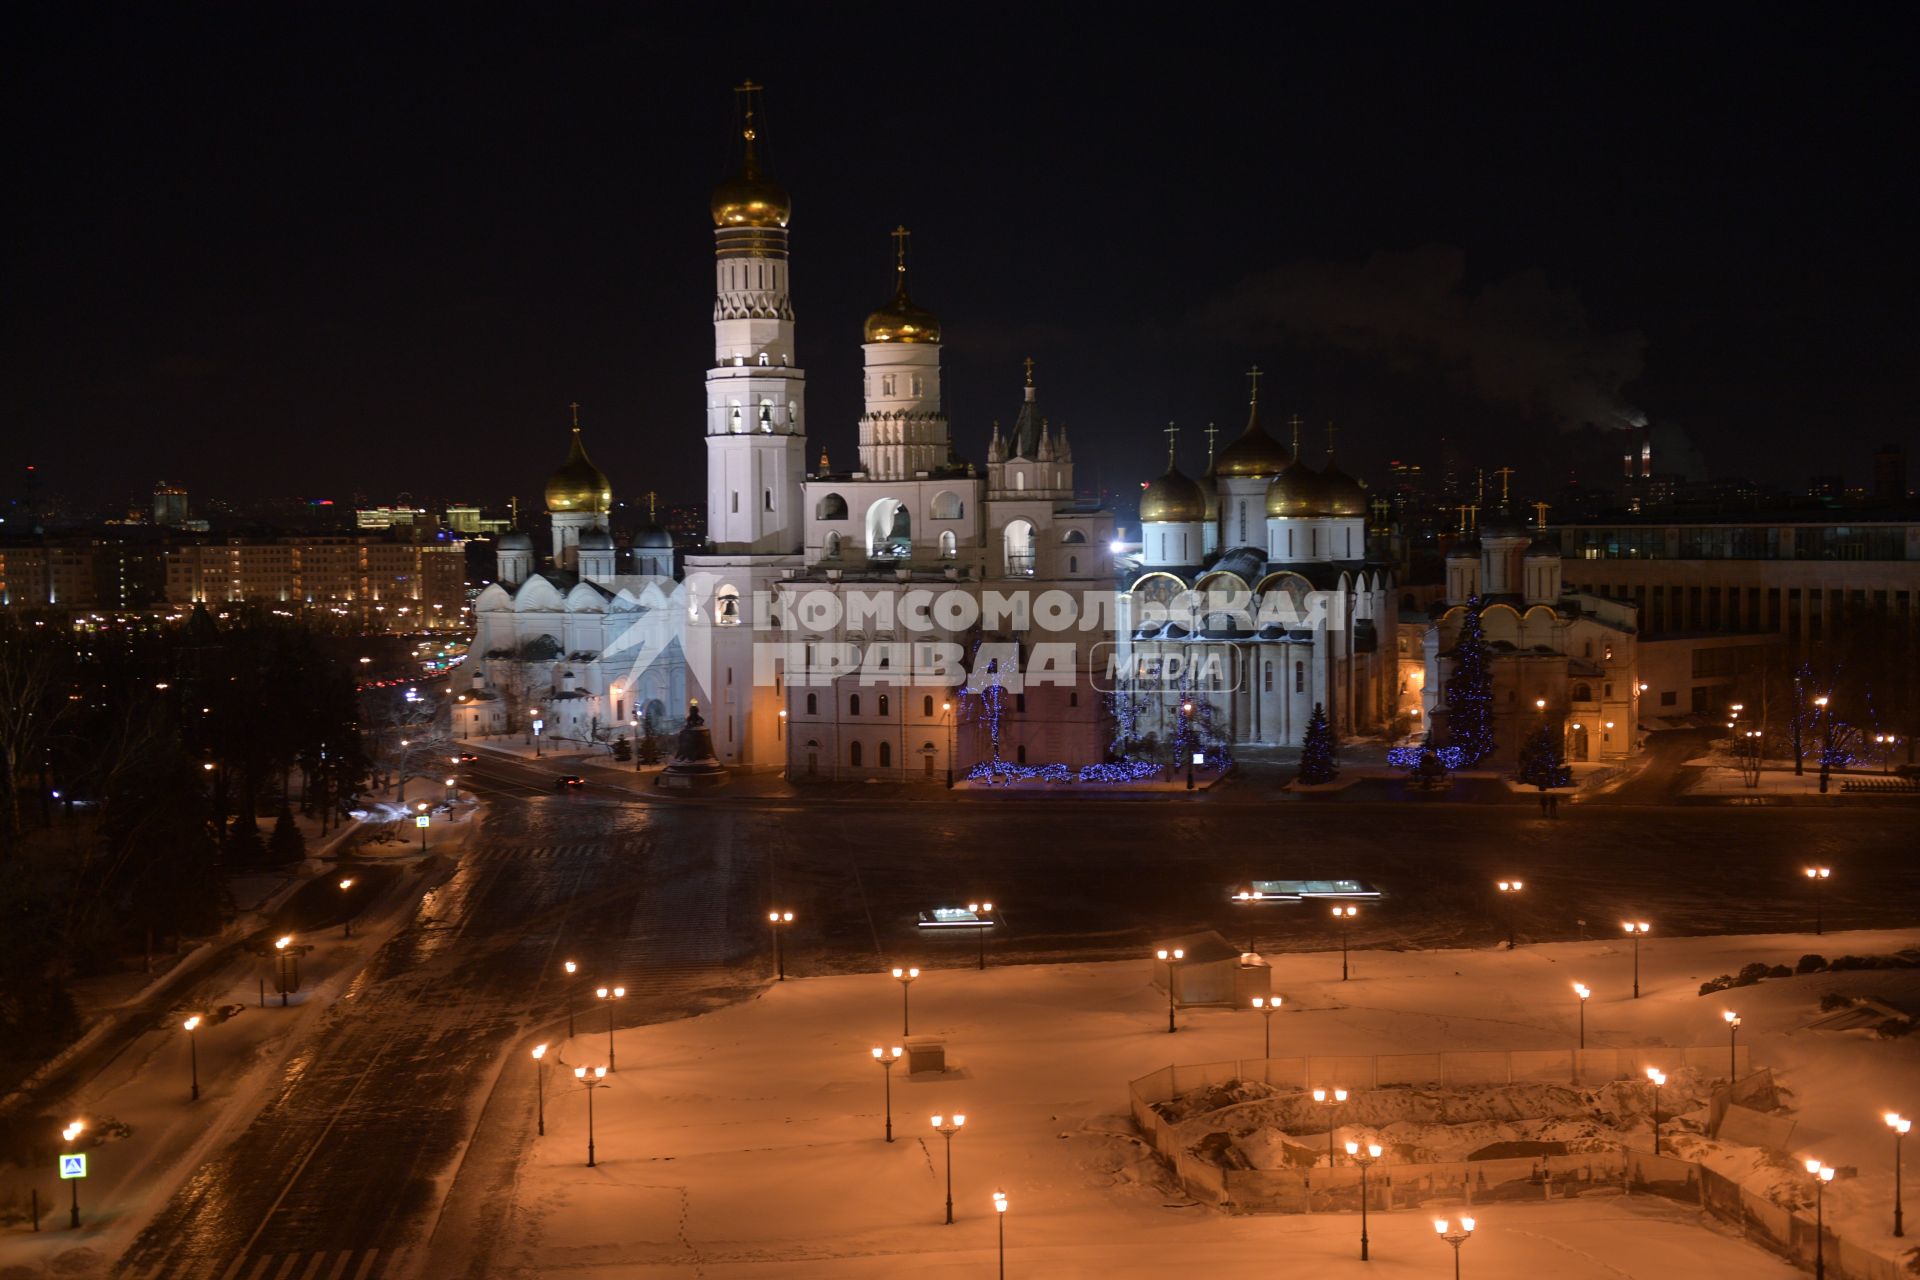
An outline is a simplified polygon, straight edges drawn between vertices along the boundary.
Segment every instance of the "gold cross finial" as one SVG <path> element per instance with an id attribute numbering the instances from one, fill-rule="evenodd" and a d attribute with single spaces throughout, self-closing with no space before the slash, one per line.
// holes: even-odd
<path id="1" fill-rule="evenodd" d="M 1168 470 L 1173 471 L 1175 464 L 1175 454 L 1179 429 L 1171 420 L 1167 427 L 1163 429 L 1168 438 Z"/>
<path id="2" fill-rule="evenodd" d="M 907 240 L 911 233 L 904 225 L 897 225 L 891 234 L 896 243 L 896 270 L 903 277 L 906 269 Z"/>
<path id="3" fill-rule="evenodd" d="M 645 495 L 648 505 L 648 514 L 649 522 L 652 523 L 656 521 L 656 514 L 657 492 L 649 490 Z"/>
<path id="4" fill-rule="evenodd" d="M 1029 387 L 1033 387 L 1033 373 L 1034 361 L 1030 356 L 1024 359 L 1025 379 L 1025 385 Z"/>
<path id="5" fill-rule="evenodd" d="M 754 115 L 755 96 L 763 88 L 748 79 L 736 88 L 735 92 L 740 97 L 743 113 L 743 138 L 750 143 L 755 140 L 756 132 L 753 121 Z"/>
<path id="6" fill-rule="evenodd" d="M 578 402 L 573 402 L 570 406 L 572 413 L 572 426 L 575 431 L 579 431 L 579 410 L 580 406 Z"/>
<path id="7" fill-rule="evenodd" d="M 1215 442 L 1218 432 L 1216 425 L 1210 421 L 1205 430 L 1208 443 L 1208 468 L 1210 472 L 1214 464 L 1215 450 Z"/>
<path id="8" fill-rule="evenodd" d="M 1299 436 L 1302 420 L 1296 412 L 1289 419 L 1289 425 L 1291 429 L 1291 451 L 1297 460 L 1299 454 Z"/>
<path id="9" fill-rule="evenodd" d="M 1495 471 L 1496 475 L 1500 477 L 1502 489 L 1501 498 L 1503 507 L 1507 504 L 1509 497 L 1509 478 L 1516 472 L 1510 467 L 1503 466 Z"/>
<path id="10" fill-rule="evenodd" d="M 1327 456 L 1331 460 L 1335 452 L 1335 440 L 1337 428 L 1333 422 L 1329 421 L 1326 428 L 1327 436 Z"/>
<path id="11" fill-rule="evenodd" d="M 1536 513 L 1536 527 L 1540 530 L 1546 530 L 1546 513 L 1550 508 L 1550 504 L 1544 501 L 1537 501 L 1532 504 Z"/>
<path id="12" fill-rule="evenodd" d="M 1248 375 L 1250 382 L 1250 405 L 1257 405 L 1259 380 L 1262 375 L 1260 368 L 1256 365 L 1250 368 Z"/>

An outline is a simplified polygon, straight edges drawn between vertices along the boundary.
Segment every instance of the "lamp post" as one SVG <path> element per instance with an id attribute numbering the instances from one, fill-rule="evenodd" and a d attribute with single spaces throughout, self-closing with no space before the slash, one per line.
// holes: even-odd
<path id="1" fill-rule="evenodd" d="M 1462 1244 L 1471 1237 L 1475 1226 L 1475 1219 L 1471 1217 L 1461 1217 L 1456 1231 L 1448 1219 L 1436 1219 L 1434 1225 L 1438 1237 L 1453 1247 L 1455 1267 L 1455 1280 L 1460 1280 L 1460 1249 Z"/>
<path id="2" fill-rule="evenodd" d="M 1815 1280 L 1824 1280 L 1824 1187 L 1835 1177 L 1835 1170 L 1816 1159 L 1807 1159 L 1805 1163 L 1806 1172 L 1813 1177 L 1816 1194 L 1816 1239 Z"/>
<path id="3" fill-rule="evenodd" d="M 1741 1024 L 1741 1019 L 1737 1013 L 1731 1010 L 1725 1010 L 1722 1015 L 1729 1029 L 1729 1084 L 1737 1079 L 1737 1031 Z"/>
<path id="4" fill-rule="evenodd" d="M 279 986 L 283 1007 L 287 1007 L 289 991 L 298 987 L 297 972 L 297 953 L 291 950 L 293 939 L 292 935 L 284 935 L 274 941 L 277 972 L 277 985 Z"/>
<path id="5" fill-rule="evenodd" d="M 1360 1260 L 1369 1261 L 1369 1244 L 1367 1226 L 1368 1194 L 1368 1170 L 1381 1157 L 1383 1149 L 1378 1143 L 1368 1143 L 1364 1149 L 1357 1141 L 1349 1141 L 1344 1145 L 1351 1160 L 1360 1167 L 1362 1184 L 1361 1207 Z"/>
<path id="6" fill-rule="evenodd" d="M 903 1037 L 910 1035 L 910 1015 L 909 992 L 910 984 L 918 977 L 920 972 L 917 967 L 905 968 L 896 967 L 891 970 L 893 978 L 901 984 L 903 1004 Z"/>
<path id="7" fill-rule="evenodd" d="M 1579 1013 L 1579 1027 L 1578 1048 L 1584 1051 L 1584 1009 L 1591 995 L 1591 990 L 1584 983 L 1576 982 L 1572 986 L 1577 996 Z"/>
<path id="8" fill-rule="evenodd" d="M 998 1254 L 999 1266 L 998 1271 L 1000 1280 L 1005 1280 L 1004 1223 L 1009 1204 L 1007 1195 L 998 1189 L 992 1194 L 998 1225 Z"/>
<path id="9" fill-rule="evenodd" d="M 604 1086 L 606 1076 L 610 1068 L 605 1066 L 596 1066 L 590 1071 L 586 1066 L 575 1067 L 575 1079 L 580 1081 L 586 1089 L 588 1108 L 588 1151 L 587 1168 L 596 1167 L 593 1112 L 593 1094 L 595 1089 Z"/>
<path id="10" fill-rule="evenodd" d="M 1820 794 L 1827 794 L 1829 790 L 1830 769 L 1833 744 L 1833 721 L 1828 709 L 1829 699 L 1827 695 L 1820 695 L 1813 700 L 1815 706 L 1819 708 L 1822 727 L 1822 741 L 1818 790 Z"/>
<path id="11" fill-rule="evenodd" d="M 954 785 L 953 768 L 954 742 L 954 729 L 953 706 L 951 700 L 943 700 L 941 707 L 948 730 L 949 739 L 946 760 L 946 789 L 952 790 Z"/>
<path id="12" fill-rule="evenodd" d="M 1523 882 L 1517 879 L 1496 881 L 1498 890 L 1507 904 L 1506 911 L 1509 927 L 1508 950 L 1515 949 L 1517 936 L 1516 909 L 1513 904 L 1515 899 L 1513 895 L 1518 895 L 1523 887 Z"/>
<path id="13" fill-rule="evenodd" d="M 978 970 L 985 971 L 985 954 L 984 945 L 986 930 L 989 926 L 989 918 L 994 908 L 993 902 L 982 902 L 978 903 L 969 903 L 968 910 L 976 917 L 976 930 L 978 945 Z"/>
<path id="14" fill-rule="evenodd" d="M 1892 1234 L 1896 1237 L 1904 1237 L 1901 1181 L 1902 1177 L 1901 1139 L 1910 1131 L 1912 1121 L 1894 1112 L 1884 1113 L 1883 1119 L 1893 1134 L 1895 1146 L 1894 1173 L 1894 1224 Z"/>
<path id="15" fill-rule="evenodd" d="M 903 1053 L 902 1047 L 895 1045 L 889 1051 L 875 1045 L 871 1051 L 873 1059 L 883 1070 L 883 1091 L 885 1110 L 885 1141 L 889 1143 L 894 1141 L 891 1127 L 890 1082 L 891 1067 L 900 1059 Z"/>
<path id="16" fill-rule="evenodd" d="M 1625 933 L 1631 938 L 1633 946 L 1633 980 L 1632 995 L 1636 1000 L 1640 994 L 1639 971 L 1639 948 L 1641 938 L 1650 931 L 1650 924 L 1644 921 L 1636 922 L 1623 921 L 1622 926 Z"/>
<path id="17" fill-rule="evenodd" d="M 1357 915 L 1357 906 L 1351 905 L 1342 906 L 1336 905 L 1331 908 L 1332 916 L 1340 922 L 1342 961 L 1342 981 L 1349 980 L 1349 926 L 1351 919 Z"/>
<path id="18" fill-rule="evenodd" d="M 1254 996 L 1251 1001 L 1252 1007 L 1263 1015 L 1264 1033 L 1264 1058 L 1271 1059 L 1271 1017 L 1283 1005 L 1283 997 L 1266 997 Z"/>
<path id="19" fill-rule="evenodd" d="M 563 967 L 569 979 L 563 984 L 565 989 L 568 1021 L 568 1039 L 574 1038 L 575 1033 L 575 983 L 573 979 L 579 969 L 576 962 L 570 959 L 565 961 Z"/>
<path id="20" fill-rule="evenodd" d="M 597 988 L 595 993 L 597 998 L 606 1001 L 607 1014 L 608 1058 L 607 1071 L 615 1071 L 614 1026 L 614 1002 L 624 997 L 626 993 L 623 985 L 610 988 L 604 987 Z"/>
<path id="21" fill-rule="evenodd" d="M 1166 966 L 1166 985 L 1168 1001 L 1168 1032 L 1172 1033 L 1176 1031 L 1175 1012 L 1175 964 L 1184 959 L 1184 948 L 1166 949 L 1162 948 L 1156 951 L 1156 957 Z"/>
<path id="22" fill-rule="evenodd" d="M 1802 715 L 1802 672 L 1796 671 L 1792 678 L 1793 688 L 1793 711 L 1790 721 L 1792 733 L 1792 745 L 1794 757 L 1794 772 L 1796 776 L 1804 776 L 1803 746 L 1801 721 Z"/>
<path id="23" fill-rule="evenodd" d="M 529 740 L 536 748 L 536 758 L 540 758 L 542 754 L 542 745 L 540 732 L 541 726 L 539 719 L 540 709 L 536 707 L 529 710 Z"/>
<path id="24" fill-rule="evenodd" d="M 1195 789 L 1195 783 L 1193 767 L 1194 741 L 1188 741 L 1187 729 L 1191 727 L 1193 707 L 1191 699 L 1182 702 L 1182 721 L 1183 731 L 1180 737 L 1183 743 L 1186 756 L 1186 778 L 1185 789 L 1191 791 Z"/>
<path id="25" fill-rule="evenodd" d="M 640 719 L 636 716 L 630 718 L 631 741 L 635 772 L 640 772 L 642 768 L 640 745 Z"/>
<path id="26" fill-rule="evenodd" d="M 781 938 L 782 926 L 791 924 L 794 918 L 794 913 L 790 911 L 771 910 L 768 915 L 773 939 L 777 971 L 777 980 L 784 981 L 784 962 Z"/>
<path id="27" fill-rule="evenodd" d="M 1660 1129 L 1659 1088 L 1665 1084 L 1667 1080 L 1665 1073 L 1654 1067 L 1648 1067 L 1645 1072 L 1652 1086 L 1652 1105 L 1653 1152 L 1657 1157 L 1660 1153 Z"/>
<path id="28" fill-rule="evenodd" d="M 337 883 L 344 896 L 351 888 L 356 881 L 351 877 L 344 877 Z M 348 913 L 344 922 L 343 937 L 351 938 L 352 915 Z"/>
<path id="29" fill-rule="evenodd" d="M 1816 926 L 1815 931 L 1817 937 L 1823 933 L 1823 901 L 1820 887 L 1830 879 L 1832 873 L 1831 868 L 1824 866 L 1811 866 L 1803 868 L 1804 873 L 1814 889 L 1813 899 L 1815 906 Z"/>
<path id="30" fill-rule="evenodd" d="M 197 1079 L 197 1038 L 194 1034 L 203 1021 L 202 1016 L 195 1014 L 184 1020 L 183 1029 L 188 1033 L 187 1037 L 190 1048 L 190 1060 L 191 1100 L 197 1101 L 200 1095 Z"/>
<path id="31" fill-rule="evenodd" d="M 421 851 L 426 853 L 427 847 L 428 831 L 431 821 L 427 802 L 416 802 L 416 825 L 419 829 L 421 841 Z"/>
<path id="32" fill-rule="evenodd" d="M 71 1189 L 70 1229 L 78 1229 L 80 1225 L 80 1213 L 78 1203 L 78 1194 L 79 1178 L 68 1179 Z M 62 1139 L 64 1144 L 71 1146 L 80 1133 L 86 1128 L 86 1122 L 82 1120 L 74 1120 L 62 1130 Z"/>
<path id="33" fill-rule="evenodd" d="M 963 1114 L 955 1114 L 949 1119 L 941 1115 L 931 1116 L 932 1127 L 946 1139 L 946 1213 L 945 1224 L 950 1225 L 954 1224 L 953 1208 L 952 1181 L 951 1139 L 964 1126 L 966 1118 Z"/>
<path id="34" fill-rule="evenodd" d="M 1741 769 L 1744 783 L 1750 789 L 1757 788 L 1764 754 L 1763 741 L 1763 731 L 1758 729 L 1745 730 L 1741 745 Z"/>
<path id="35" fill-rule="evenodd" d="M 530 1054 L 536 1063 L 536 1088 L 538 1125 L 537 1134 L 544 1137 L 544 1084 L 545 1056 L 548 1046 L 544 1042 L 533 1047 Z"/>
<path id="36" fill-rule="evenodd" d="M 1327 1108 L 1329 1130 L 1328 1134 L 1329 1160 L 1330 1169 L 1335 1165 L 1335 1129 L 1333 1112 L 1336 1107 L 1344 1104 L 1348 1097 L 1348 1091 L 1343 1088 L 1328 1089 L 1324 1088 L 1316 1088 L 1312 1092 L 1314 1102 Z"/>

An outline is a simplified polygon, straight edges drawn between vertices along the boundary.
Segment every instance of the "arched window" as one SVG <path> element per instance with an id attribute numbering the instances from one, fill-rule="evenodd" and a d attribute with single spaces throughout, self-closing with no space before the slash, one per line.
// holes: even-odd
<path id="1" fill-rule="evenodd" d="M 1026 764 L 1026 749 L 1024 745 L 1016 746 L 1016 762 L 1022 764 Z"/>
<path id="2" fill-rule="evenodd" d="M 772 492 L 769 488 L 763 490 L 763 510 L 769 512 L 773 511 Z"/>
<path id="3" fill-rule="evenodd" d="M 1304 661 L 1296 661 L 1294 675 L 1294 693 L 1301 693 L 1305 691 Z"/>
<path id="4" fill-rule="evenodd" d="M 837 493 L 828 493 L 821 498 L 816 507 L 816 518 L 820 520 L 844 520 L 848 518 L 849 510 L 845 498 Z"/>
<path id="5" fill-rule="evenodd" d="M 809 715 L 817 715 L 818 709 L 817 694 L 813 693 L 809 693 L 806 697 L 806 713 Z"/>
<path id="6" fill-rule="evenodd" d="M 849 705 L 849 716 L 859 716 L 861 708 L 860 694 L 854 694 L 850 696 Z"/>
<path id="7" fill-rule="evenodd" d="M 1069 557 L 1069 574 L 1077 573 L 1077 557 Z"/>
<path id="8" fill-rule="evenodd" d="M 939 534 L 939 551 L 941 558 L 955 558 L 957 551 L 957 540 L 953 531 L 945 530 Z"/>
<path id="9" fill-rule="evenodd" d="M 891 743 L 883 740 L 878 747 L 878 763 L 880 768 L 887 768 L 891 766 Z"/>
<path id="10" fill-rule="evenodd" d="M 881 693 L 878 697 L 878 715 L 883 718 L 888 716 L 889 712 L 889 696 Z M 882 751 L 887 750 L 883 744 Z"/>
<path id="11" fill-rule="evenodd" d="M 955 520 L 964 517 L 964 502 L 955 492 L 943 490 L 935 496 L 931 504 L 929 514 L 933 520 Z"/>
<path id="12" fill-rule="evenodd" d="M 931 695 L 926 695 L 923 699 L 923 716 L 930 719 L 933 715 L 934 704 Z"/>
<path id="13" fill-rule="evenodd" d="M 1591 702 L 1592 698 L 1590 685 L 1583 683 L 1575 685 L 1572 692 L 1572 700 L 1581 703 Z"/>
<path id="14" fill-rule="evenodd" d="M 823 557 L 829 559 L 838 559 L 841 552 L 841 538 L 837 532 L 829 532 L 826 537 L 823 548 Z"/>
<path id="15" fill-rule="evenodd" d="M 1083 544 L 1087 541 L 1084 532 L 1078 529 L 1068 529 L 1062 537 L 1062 544 Z"/>
<path id="16" fill-rule="evenodd" d="M 855 768 L 862 767 L 862 744 L 856 741 L 850 745 L 849 756 L 850 765 Z"/>

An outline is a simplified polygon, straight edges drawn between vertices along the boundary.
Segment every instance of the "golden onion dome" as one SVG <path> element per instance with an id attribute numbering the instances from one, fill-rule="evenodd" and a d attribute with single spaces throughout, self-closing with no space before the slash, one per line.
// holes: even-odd
<path id="1" fill-rule="evenodd" d="M 715 227 L 785 228 L 791 219 L 791 199 L 781 185 L 759 176 L 749 156 L 749 162 L 743 174 L 720 183 L 714 190 L 710 200 L 710 210 Z"/>
<path id="2" fill-rule="evenodd" d="M 1329 495 L 1324 478 L 1302 462 L 1295 460 L 1270 481 L 1266 493 L 1266 512 L 1269 517 L 1294 518 L 1317 517 L 1328 513 Z"/>
<path id="3" fill-rule="evenodd" d="M 605 516 L 611 509 L 611 492 L 607 477 L 591 461 L 585 451 L 579 426 L 574 425 L 571 446 L 566 462 L 549 477 L 545 489 L 546 506 L 551 513 L 588 512 Z"/>
<path id="4" fill-rule="evenodd" d="M 1279 475 L 1293 459 L 1286 448 L 1267 434 L 1259 422 L 1257 404 L 1252 408 L 1245 431 L 1218 454 L 1214 469 L 1218 476 L 1232 478 L 1248 478 Z"/>
<path id="5" fill-rule="evenodd" d="M 1319 476 L 1325 492 L 1327 511 L 1334 517 L 1364 517 L 1367 513 L 1368 502 L 1364 489 L 1357 481 L 1336 467 L 1331 460 Z"/>
<path id="6" fill-rule="evenodd" d="M 1142 523 L 1182 523 L 1202 521 L 1206 517 L 1206 503 L 1202 487 L 1170 465 L 1168 471 L 1148 484 L 1142 492 L 1139 508 Z"/>
<path id="7" fill-rule="evenodd" d="M 941 339 L 940 322 L 934 314 L 914 304 L 907 289 L 906 244 L 910 233 L 903 225 L 892 231 L 896 249 L 896 287 L 890 304 L 869 314 L 864 325 L 864 342 L 869 343 L 939 343 Z"/>

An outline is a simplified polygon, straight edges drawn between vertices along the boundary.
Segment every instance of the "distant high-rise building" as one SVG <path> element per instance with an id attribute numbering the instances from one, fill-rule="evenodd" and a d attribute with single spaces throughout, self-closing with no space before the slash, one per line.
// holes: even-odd
<path id="1" fill-rule="evenodd" d="M 156 484 L 152 498 L 153 523 L 163 527 L 178 528 L 186 526 L 189 516 L 188 492 L 185 488 L 169 484 L 163 480 Z"/>
<path id="2" fill-rule="evenodd" d="M 1873 454 L 1873 475 L 1872 498 L 1876 503 L 1902 505 L 1907 500 L 1908 484 L 1906 450 L 1900 446 L 1887 443 Z"/>

